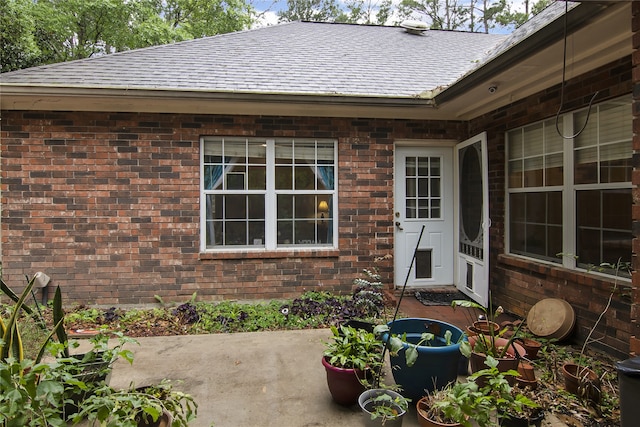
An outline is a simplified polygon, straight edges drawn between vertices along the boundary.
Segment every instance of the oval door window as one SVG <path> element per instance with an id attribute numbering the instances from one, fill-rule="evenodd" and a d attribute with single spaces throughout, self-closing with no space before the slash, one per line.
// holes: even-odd
<path id="1" fill-rule="evenodd" d="M 465 149 L 462 159 L 460 171 L 460 206 L 463 208 L 460 214 L 462 229 L 466 237 L 468 242 L 475 242 L 478 238 L 481 230 L 482 212 L 482 192 L 483 186 L 479 155 L 473 144 Z"/>

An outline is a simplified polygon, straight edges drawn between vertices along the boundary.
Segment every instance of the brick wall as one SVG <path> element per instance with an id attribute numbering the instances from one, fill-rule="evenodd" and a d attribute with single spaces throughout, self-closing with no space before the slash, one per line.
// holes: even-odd
<path id="1" fill-rule="evenodd" d="M 470 136 L 486 130 L 488 139 L 490 216 L 492 223 L 490 231 L 490 283 L 494 304 L 500 304 L 508 311 L 523 317 L 538 300 L 551 297 L 565 298 L 573 307 L 577 316 L 574 340 L 582 342 L 606 303 L 613 280 L 604 280 L 592 274 L 576 272 L 535 262 L 525 261 L 521 258 L 505 255 L 505 139 L 505 131 L 554 116 L 559 108 L 560 90 L 559 85 L 537 94 L 524 101 L 515 103 L 490 113 L 470 123 Z M 596 102 L 631 93 L 631 58 L 625 58 L 567 82 L 565 96 L 565 110 L 581 108 L 587 105 L 595 91 L 600 91 Z M 597 332 L 597 337 L 604 336 L 602 343 L 594 345 L 623 356 L 628 352 L 631 333 L 631 295 L 628 289 L 615 297 L 612 305 Z M 640 219 L 640 211 L 636 210 L 636 219 Z"/>
<path id="2" fill-rule="evenodd" d="M 363 267 L 371 266 L 373 258 L 393 252 L 393 141 L 398 138 L 429 138 L 464 139 L 465 123 L 264 117 L 97 113 L 2 112 L 2 246 L 3 278 L 18 289 L 24 284 L 24 275 L 42 271 L 52 277 L 52 285 L 61 285 L 67 301 L 103 304 L 149 303 L 158 295 L 168 302 L 188 299 L 194 291 L 204 300 L 295 297 L 305 290 L 317 289 L 347 292 Z M 332 138 L 339 140 L 339 250 L 217 254 L 199 254 L 199 139 L 201 135 L 286 136 Z M 388 283 L 392 283 L 392 260 L 380 265 Z"/>

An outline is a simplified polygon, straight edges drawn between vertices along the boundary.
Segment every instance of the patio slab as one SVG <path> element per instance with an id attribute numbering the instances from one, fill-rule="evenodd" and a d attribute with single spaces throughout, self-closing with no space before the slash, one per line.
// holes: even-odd
<path id="1" fill-rule="evenodd" d="M 121 360 L 115 365 L 111 379 L 111 386 L 126 388 L 132 382 L 137 386 L 156 383 L 165 378 L 183 382 L 176 388 L 193 395 L 199 405 L 199 414 L 192 426 L 210 426 L 212 422 L 217 427 L 362 427 L 364 423 L 357 405 L 345 408 L 332 402 L 327 386 L 325 373 L 320 360 L 324 348 L 323 341 L 330 339 L 331 333 L 327 328 L 318 330 L 272 331 L 245 333 L 138 338 L 140 346 L 132 345 L 128 347 L 136 354 L 133 366 Z M 402 423 L 404 427 L 419 427 L 414 407 Z M 545 426 L 566 426 L 554 418 L 546 417 Z"/>

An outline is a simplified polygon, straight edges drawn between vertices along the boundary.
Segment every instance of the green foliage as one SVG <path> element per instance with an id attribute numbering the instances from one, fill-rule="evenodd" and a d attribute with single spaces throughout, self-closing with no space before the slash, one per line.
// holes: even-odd
<path id="1" fill-rule="evenodd" d="M 32 2 L 29 0 L 0 0 L 0 58 L 2 58 L 0 72 L 5 72 L 18 69 L 25 68 L 38 64 L 39 50 L 34 36 L 35 28 L 34 20 L 31 12 Z"/>
<path id="2" fill-rule="evenodd" d="M 130 1 L 116 0 L 40 0 L 31 2 L 27 0 L 0 0 L 1 23 L 3 72 L 32 66 L 92 57 L 99 55 L 247 29 L 253 24 L 252 8 L 243 0 L 172 0 L 167 1 L 147 0 Z"/>
<path id="3" fill-rule="evenodd" d="M 489 2 L 450 0 L 401 0 L 397 11 L 402 21 L 408 18 L 426 20 L 431 29 L 466 31 L 488 33 L 497 26 L 508 27 L 517 27 L 539 12 L 551 2 L 547 0 L 540 0 L 534 4 L 531 14 L 529 10 L 522 12 L 511 12 L 512 3 L 505 0 L 500 0 L 493 2 Z"/>
<path id="4" fill-rule="evenodd" d="M 507 380 L 508 376 L 518 376 L 517 372 L 513 370 L 502 373 L 497 368 L 498 362 L 489 355 L 485 362 L 486 368 L 475 373 L 468 377 L 466 382 L 458 382 L 432 394 L 428 397 L 429 415 L 433 417 L 437 417 L 442 421 L 456 422 L 466 427 L 473 425 L 484 427 L 495 426 L 494 413 L 499 419 L 523 412 L 526 407 L 536 408 L 537 404 L 521 393 L 512 388 Z M 485 386 L 479 387 L 476 381 L 482 377 Z"/>
<path id="5" fill-rule="evenodd" d="M 64 415 L 63 404 L 66 381 L 71 380 L 71 375 L 63 370 L 58 363 L 36 363 L 32 360 L 26 359 L 20 361 L 10 358 L 0 362 L 0 423 L 3 427 L 40 426 L 66 426 Z"/>
<path id="6" fill-rule="evenodd" d="M 383 348 L 383 343 L 378 339 L 374 333 L 352 327 L 344 326 L 337 327 L 331 325 L 331 330 L 333 334 L 332 341 L 325 343 L 326 347 L 324 354 L 328 359 L 329 364 L 337 367 L 349 369 L 369 369 L 376 370 L 381 364 L 381 356 Z"/>
<path id="7" fill-rule="evenodd" d="M 373 402 L 372 408 L 367 408 L 371 414 L 371 419 L 375 419 L 380 418 L 383 426 L 386 421 L 396 418 L 403 413 L 406 413 L 410 400 L 400 395 L 392 395 L 383 391 L 376 395 L 372 400 Z"/>
<path id="8" fill-rule="evenodd" d="M 73 417 L 74 423 L 87 419 L 91 422 L 99 422 L 101 426 L 128 427 L 138 427 L 140 420 L 148 423 L 157 421 L 164 412 L 170 413 L 173 427 L 186 427 L 196 418 L 198 405 L 191 395 L 178 391 L 173 390 L 173 384 L 168 380 L 163 380 L 159 385 L 137 388 L 132 386 L 126 390 L 117 390 L 110 387 L 105 384 L 82 402 L 82 410 Z"/>
<path id="9" fill-rule="evenodd" d="M 407 366 L 410 367 L 414 365 L 417 360 L 419 354 L 418 347 L 424 345 L 430 346 L 437 337 L 434 333 L 428 332 L 422 332 L 420 339 L 417 343 L 412 343 L 407 340 L 407 335 L 405 332 L 400 336 L 394 334 L 389 339 L 389 350 L 392 355 L 396 356 L 401 349 L 402 351 L 406 343 L 405 356 L 405 361 Z M 381 325 L 377 325 L 374 329 L 374 333 L 379 336 L 389 332 L 389 326 L 385 324 Z M 442 337 L 444 345 L 451 345 L 452 334 L 450 330 L 446 330 Z"/>
<path id="10" fill-rule="evenodd" d="M 28 308 L 25 304 L 27 297 L 31 294 L 35 281 L 35 276 L 28 281 L 28 283 L 19 298 L 2 280 L 0 289 L 16 303 L 10 309 L 10 315 L 8 320 L 4 321 L 0 317 L 0 360 L 7 360 L 10 356 L 20 362 L 24 356 L 24 348 L 20 331 L 19 324 L 20 316 L 23 310 L 32 316 L 36 316 L 34 312 Z M 40 361 L 43 356 L 49 342 L 55 333 L 59 336 L 67 336 L 60 330 L 64 328 L 62 312 L 61 300 L 58 294 L 58 298 L 54 299 L 54 310 L 56 321 L 51 332 L 46 337 L 42 343 L 37 355 L 35 358 L 36 363 Z M 44 319 L 38 319 L 40 325 L 44 325 Z M 59 286 L 55 293 L 60 294 Z M 67 352 L 63 347 L 62 352 Z"/>

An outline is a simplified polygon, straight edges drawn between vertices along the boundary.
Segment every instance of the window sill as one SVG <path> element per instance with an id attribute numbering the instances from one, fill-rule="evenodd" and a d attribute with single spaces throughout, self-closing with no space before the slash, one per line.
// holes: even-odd
<path id="1" fill-rule="evenodd" d="M 243 259 L 275 259 L 298 258 L 333 258 L 339 256 L 339 249 L 329 248 L 331 249 L 296 249 L 274 250 L 247 250 L 229 251 L 211 252 L 199 253 L 199 260 L 220 260 Z"/>

